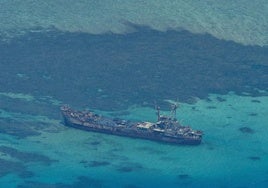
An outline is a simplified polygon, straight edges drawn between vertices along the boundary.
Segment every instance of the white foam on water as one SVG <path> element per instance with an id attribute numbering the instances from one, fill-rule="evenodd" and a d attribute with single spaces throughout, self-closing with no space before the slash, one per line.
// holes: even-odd
<path id="1" fill-rule="evenodd" d="M 51 104 L 57 106 L 61 105 L 63 103 L 59 100 L 58 100 L 51 96 L 43 96 L 37 97 L 29 94 L 21 93 L 5 92 L 0 92 L 0 97 L 1 100 L 3 100 L 5 99 L 1 99 L 1 97 L 8 97 L 8 98 L 20 100 L 28 102 L 45 102 L 49 104 Z"/>
<path id="2" fill-rule="evenodd" d="M 31 95 L 22 93 L 18 93 L 6 92 L 0 92 L 0 96 L 3 96 L 8 97 L 14 99 L 19 99 L 24 100 L 30 102 L 35 100 L 35 97 Z"/>
<path id="3" fill-rule="evenodd" d="M 85 32 L 97 34 L 108 32 L 119 33 L 123 33 L 134 30 L 124 23 L 130 22 L 134 24 L 145 25 L 157 30 L 164 31 L 168 29 L 185 29 L 195 33 L 208 33 L 218 38 L 233 41 L 244 44 L 259 45 L 263 46 L 268 44 L 268 37 L 267 33 L 268 27 L 268 4 L 266 0 L 260 0 L 257 2 L 248 0 L 236 1 L 215 1 L 205 0 L 201 1 L 189 0 L 187 1 L 183 0 L 177 1 L 168 0 L 164 1 L 160 0 L 133 1 L 115 0 L 92 1 L 84 0 L 70 0 L 67 2 L 62 0 L 52 1 L 34 1 L 26 0 L 22 2 L 18 0 L 13 1 L 5 0 L 0 1 L 0 32 L 2 36 L 10 37 L 22 34 L 28 31 L 39 31 L 40 28 L 47 29 L 54 27 L 62 31 L 79 32 Z"/>

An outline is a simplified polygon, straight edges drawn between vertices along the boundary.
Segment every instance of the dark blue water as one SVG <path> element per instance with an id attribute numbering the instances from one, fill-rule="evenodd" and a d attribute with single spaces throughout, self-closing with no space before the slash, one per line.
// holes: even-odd
<path id="1" fill-rule="evenodd" d="M 194 96 L 203 99 L 207 98 L 209 93 L 227 94 L 230 90 L 240 94 L 246 92 L 253 96 L 263 95 L 257 89 L 263 90 L 267 89 L 266 80 L 268 69 L 266 64 L 268 47 L 245 46 L 232 42 L 220 40 L 206 34 L 192 34 L 186 31 L 174 31 L 160 32 L 138 26 L 139 32 L 122 35 L 111 34 L 93 35 L 82 33 L 64 33 L 56 30 L 48 32 L 30 33 L 8 43 L 2 42 L 0 47 L 2 60 L 1 67 L 1 90 L 6 92 L 27 93 L 33 93 L 41 96 L 48 95 L 80 107 L 84 104 L 100 109 L 123 108 L 135 104 L 151 103 L 155 101 L 160 102 L 168 98 L 174 99 L 178 98 L 183 102 L 192 102 Z"/>

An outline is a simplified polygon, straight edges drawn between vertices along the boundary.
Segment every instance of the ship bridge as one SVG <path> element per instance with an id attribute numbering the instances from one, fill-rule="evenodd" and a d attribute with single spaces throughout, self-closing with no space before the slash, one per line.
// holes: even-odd
<path id="1" fill-rule="evenodd" d="M 147 130 L 151 128 L 151 126 L 152 128 L 154 124 L 150 122 L 141 122 L 143 123 L 138 123 L 137 128 Z"/>

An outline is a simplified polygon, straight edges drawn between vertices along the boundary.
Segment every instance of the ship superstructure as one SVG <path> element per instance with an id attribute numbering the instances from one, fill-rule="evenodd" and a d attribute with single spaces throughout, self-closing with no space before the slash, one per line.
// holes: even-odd
<path id="1" fill-rule="evenodd" d="M 114 118 L 106 117 L 96 114 L 91 111 L 80 111 L 74 110 L 68 106 L 66 105 L 61 107 L 61 111 L 64 118 L 65 125 L 84 130 L 110 134 L 115 135 L 152 140 L 162 142 L 178 144 L 197 145 L 201 143 L 203 132 L 198 130 L 194 130 L 188 126 L 183 126 L 177 121 L 176 116 L 176 112 L 177 106 L 173 105 L 171 112 L 171 116 L 160 115 L 160 109 L 161 108 L 157 107 L 157 120 L 155 123 L 149 122 L 134 122 L 118 118 Z"/>

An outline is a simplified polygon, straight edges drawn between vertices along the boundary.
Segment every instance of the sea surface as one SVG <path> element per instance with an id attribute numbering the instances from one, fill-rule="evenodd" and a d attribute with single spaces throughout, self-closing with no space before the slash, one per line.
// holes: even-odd
<path id="1" fill-rule="evenodd" d="M 0 187 L 15 188 L 64 188 L 115 187 L 130 188 L 165 187 L 232 187 L 237 188 L 268 187 L 268 15 L 268 1 L 264 0 L 203 1 L 185 0 L 172 1 L 152 0 L 104 0 L 100 1 L 90 0 L 50 0 L 46 1 L 34 0 L 0 0 Z M 156 121 L 155 104 L 160 105 L 162 114 L 169 114 L 170 106 L 173 102 L 179 102 L 177 117 L 181 123 L 204 132 L 202 144 L 198 146 L 179 146 L 142 140 L 82 131 L 64 126 L 59 108 L 63 104 L 68 104 L 76 109 L 89 109 L 103 115 L 137 121 Z"/>

